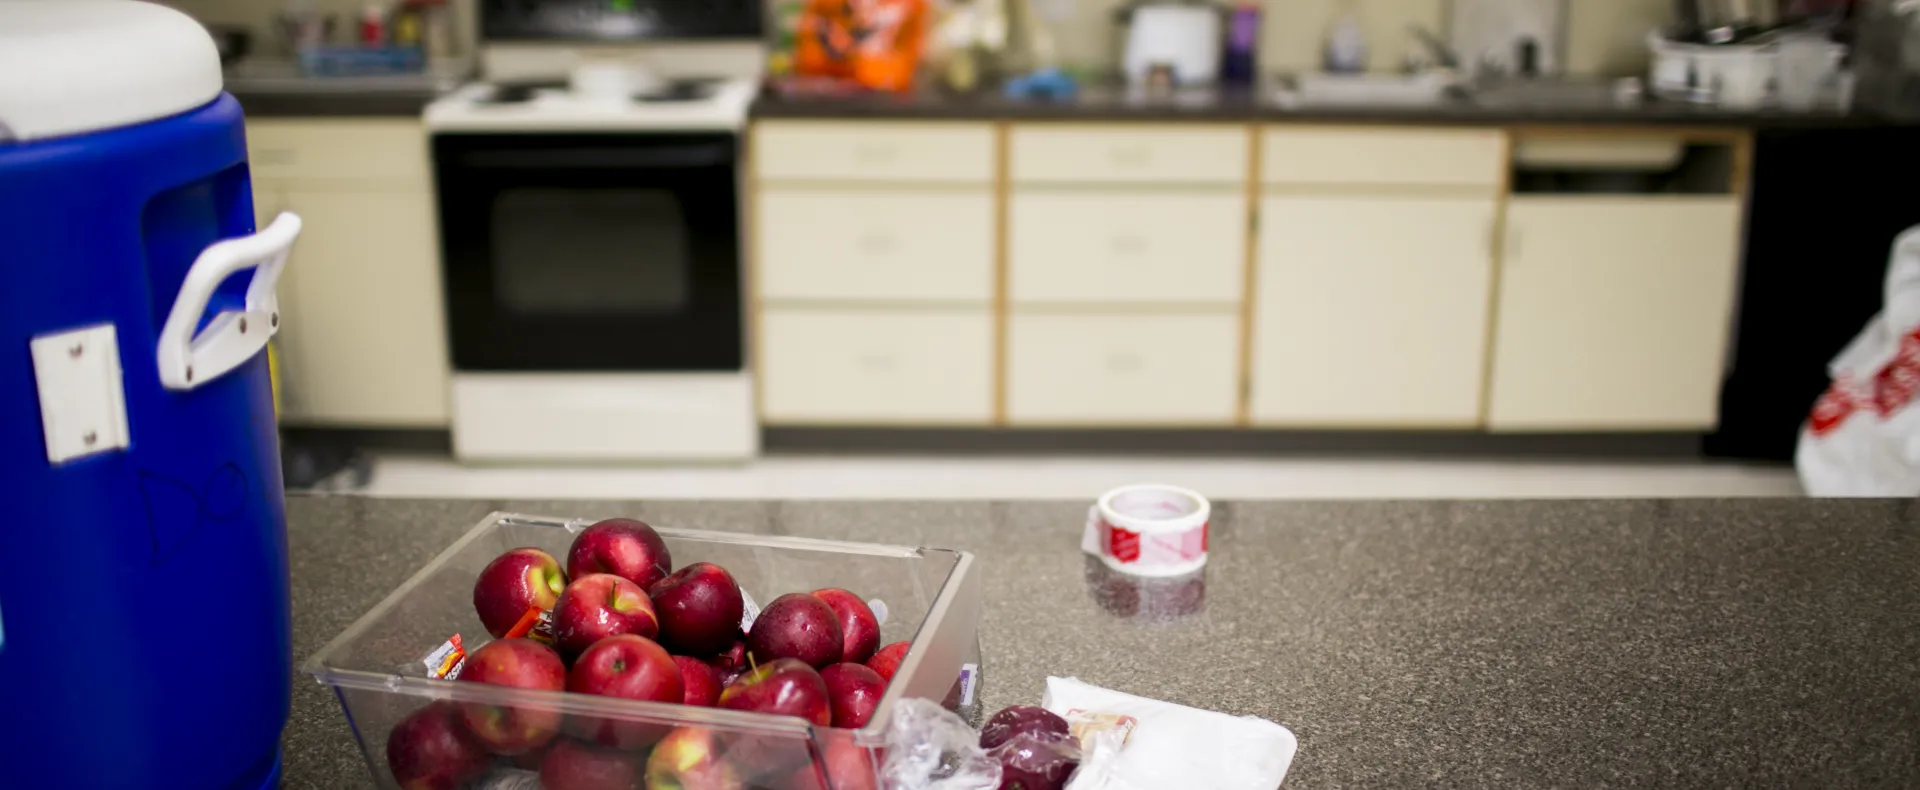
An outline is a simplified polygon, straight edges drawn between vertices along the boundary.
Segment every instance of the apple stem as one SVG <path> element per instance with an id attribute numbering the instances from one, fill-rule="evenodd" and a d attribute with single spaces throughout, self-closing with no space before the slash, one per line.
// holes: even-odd
<path id="1" fill-rule="evenodd" d="M 757 673 L 758 667 L 754 655 L 749 651 L 746 656 L 750 666 L 750 673 Z"/>

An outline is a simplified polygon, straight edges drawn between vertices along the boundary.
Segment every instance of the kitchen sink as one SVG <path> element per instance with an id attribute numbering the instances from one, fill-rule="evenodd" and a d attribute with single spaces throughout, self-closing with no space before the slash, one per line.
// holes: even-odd
<path id="1" fill-rule="evenodd" d="M 1413 75 L 1360 74 L 1356 75 L 1320 74 L 1299 75 L 1284 82 L 1279 93 L 1279 101 L 1284 106 L 1321 107 L 1420 107 L 1437 105 L 1456 100 L 1458 96 L 1453 78 L 1443 74 L 1430 73 Z"/>

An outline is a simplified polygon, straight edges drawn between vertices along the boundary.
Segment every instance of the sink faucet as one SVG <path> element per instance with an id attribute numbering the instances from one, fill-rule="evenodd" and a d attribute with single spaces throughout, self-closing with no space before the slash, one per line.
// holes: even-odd
<path id="1" fill-rule="evenodd" d="M 1448 44 L 1423 26 L 1416 24 L 1411 24 L 1408 29 L 1417 40 L 1426 47 L 1438 67 L 1456 70 L 1460 69 L 1461 63 L 1457 52 Z"/>

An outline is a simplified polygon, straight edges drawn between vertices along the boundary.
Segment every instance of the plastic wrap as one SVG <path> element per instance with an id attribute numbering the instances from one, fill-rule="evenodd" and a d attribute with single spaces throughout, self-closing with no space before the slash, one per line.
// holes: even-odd
<path id="1" fill-rule="evenodd" d="M 887 757 L 882 769 L 883 786 L 889 790 L 996 790 L 1001 780 L 1001 765 L 978 746 L 978 736 L 963 719 L 933 701 L 909 698 L 898 701 L 893 710 L 887 737 Z"/>

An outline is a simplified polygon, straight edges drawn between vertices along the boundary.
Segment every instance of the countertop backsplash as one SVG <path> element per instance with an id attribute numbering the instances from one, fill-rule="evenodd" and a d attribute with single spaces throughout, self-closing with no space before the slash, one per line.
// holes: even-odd
<path id="1" fill-rule="evenodd" d="M 1266 0 L 1261 43 L 1261 67 L 1266 72 L 1310 70 L 1318 66 L 1325 31 L 1347 2 L 1356 10 L 1367 36 L 1371 70 L 1396 70 L 1408 54 L 1422 51 L 1408 28 L 1415 24 L 1436 32 L 1444 32 L 1448 0 Z M 1567 74 L 1576 75 L 1637 75 L 1644 71 L 1647 59 L 1645 32 L 1671 21 L 1669 0 L 1569 0 L 1566 51 Z M 1052 23 L 1062 61 L 1070 65 L 1096 71 L 1111 71 L 1119 63 L 1122 37 L 1114 21 L 1116 9 L 1129 0 L 1032 0 L 1050 16 L 1064 10 L 1065 20 Z M 166 0 L 209 24 L 245 25 L 263 33 L 269 31 L 283 4 L 270 0 Z M 462 49 L 475 39 L 474 0 L 453 0 Z M 365 5 L 363 0 L 313 0 L 321 11 L 341 16 L 343 26 L 358 16 Z M 272 41 L 255 42 L 260 52 L 273 52 Z"/>

